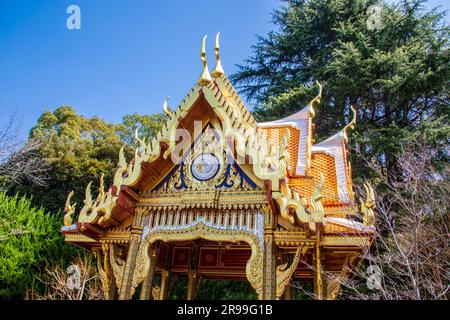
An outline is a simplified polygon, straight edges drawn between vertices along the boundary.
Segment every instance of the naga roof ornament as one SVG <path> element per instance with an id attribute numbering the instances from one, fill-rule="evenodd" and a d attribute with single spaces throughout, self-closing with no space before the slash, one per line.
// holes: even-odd
<path id="1" fill-rule="evenodd" d="M 356 124 L 357 116 L 357 112 L 354 106 L 350 104 L 350 108 L 352 112 L 352 118 L 350 122 L 343 128 L 343 132 L 344 138 L 345 143 L 348 143 L 348 137 L 347 130 L 350 129 L 354 129 L 354 128 Z"/>

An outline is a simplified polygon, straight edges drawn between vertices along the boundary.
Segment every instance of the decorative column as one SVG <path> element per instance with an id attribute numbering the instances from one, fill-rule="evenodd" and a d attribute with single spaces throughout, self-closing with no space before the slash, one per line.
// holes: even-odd
<path id="1" fill-rule="evenodd" d="M 188 274 L 188 279 L 187 296 L 186 300 L 194 300 L 196 296 L 198 287 L 200 280 L 200 276 L 195 272 L 197 271 L 189 271 Z"/>
<path id="2" fill-rule="evenodd" d="M 109 259 L 110 252 L 108 244 L 103 243 L 101 249 L 99 248 L 93 250 L 94 255 L 97 261 L 97 265 L 98 271 L 102 285 L 105 300 L 111 300 L 115 298 L 116 286 L 114 277 L 112 269 L 110 264 Z"/>
<path id="3" fill-rule="evenodd" d="M 194 300 L 196 295 L 199 282 L 199 278 L 197 273 L 198 259 L 198 244 L 194 242 L 191 248 L 189 262 L 190 263 L 188 273 L 187 299 L 188 300 Z"/>
<path id="4" fill-rule="evenodd" d="M 153 248 L 150 248 L 149 250 L 150 264 L 148 272 L 146 277 L 143 282 L 140 295 L 140 300 L 149 300 L 152 296 L 152 291 L 154 279 L 154 274 L 158 250 Z"/>
<path id="5" fill-rule="evenodd" d="M 270 206 L 266 206 L 261 209 L 264 216 L 264 253 L 263 276 L 263 300 L 276 300 L 276 246 L 274 242 L 274 220 L 273 213 Z"/>
<path id="6" fill-rule="evenodd" d="M 316 227 L 316 233 L 315 254 L 315 266 L 316 270 L 315 279 L 315 293 L 318 301 L 323 299 L 323 283 L 322 274 L 321 253 L 321 249 L 320 244 L 321 238 L 322 224 L 317 222 Z"/>
<path id="7" fill-rule="evenodd" d="M 160 291 L 160 295 L 159 300 L 166 300 L 168 296 L 170 284 L 170 272 L 167 270 L 162 270 L 161 273 Z"/>
<path id="8" fill-rule="evenodd" d="M 131 228 L 131 238 L 125 267 L 123 275 L 122 280 L 121 286 L 119 294 L 119 300 L 126 300 L 131 299 L 131 295 L 133 275 L 136 264 L 136 260 L 138 251 L 141 241 L 143 230 L 142 222 L 143 212 L 146 209 L 140 208 L 136 208 L 132 227 Z"/>

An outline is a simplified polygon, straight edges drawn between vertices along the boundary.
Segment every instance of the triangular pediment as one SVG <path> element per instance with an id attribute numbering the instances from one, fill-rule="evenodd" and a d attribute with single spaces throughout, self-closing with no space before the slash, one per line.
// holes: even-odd
<path id="1" fill-rule="evenodd" d="M 190 147 L 184 154 L 177 165 L 151 190 L 151 193 L 215 190 L 228 191 L 252 191 L 261 189 L 245 172 L 231 154 L 229 150 L 222 140 L 221 132 L 217 130 L 210 124 L 208 124 Z"/>
<path id="2" fill-rule="evenodd" d="M 180 136 L 190 135 L 189 141 L 197 139 L 199 127 L 204 128 L 209 122 L 222 136 L 230 131 L 257 130 L 257 123 L 227 78 L 223 75 L 206 86 L 195 85 L 188 93 L 174 112 L 166 104 L 165 111 L 168 119 L 157 136 L 147 141 L 136 138 L 140 145 L 133 162 L 129 164 L 121 160 L 121 166 L 126 167 L 125 174 L 119 170 L 115 180 L 115 185 L 127 185 L 137 192 L 146 192 L 153 189 L 160 180 L 180 164 L 172 159 L 172 152 L 178 152 Z M 249 166 L 244 164 L 251 176 L 253 170 Z M 247 155 L 241 155 L 244 159 Z"/>

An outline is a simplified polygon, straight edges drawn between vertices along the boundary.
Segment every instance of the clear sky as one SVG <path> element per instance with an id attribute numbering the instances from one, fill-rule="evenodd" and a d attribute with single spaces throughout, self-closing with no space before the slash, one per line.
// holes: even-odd
<path id="1" fill-rule="evenodd" d="M 199 52 L 202 36 L 208 33 L 207 53 L 210 70 L 214 65 L 213 45 L 216 32 L 221 31 L 221 57 L 226 74 L 233 74 L 236 70 L 236 64 L 241 64 L 251 53 L 251 45 L 256 42 L 255 34 L 264 35 L 273 28 L 270 22 L 272 10 L 282 4 L 276 0 L 228 0 L 224 1 L 180 0 L 155 1 L 149 0 L 0 0 L 0 117 L 5 117 L 15 110 L 22 119 L 24 133 L 30 129 L 44 110 L 52 110 L 63 104 L 71 105 L 81 114 L 88 116 L 96 115 L 111 122 L 119 122 L 124 114 L 139 113 L 143 114 L 162 112 L 162 102 L 165 96 L 171 96 L 171 105 L 175 108 L 195 82 L 201 71 Z M 81 8 L 81 30 L 69 30 L 66 26 L 66 8 L 74 3 Z M 443 0 L 434 0 L 429 3 L 430 8 L 441 4 L 445 10 L 450 6 Z"/>

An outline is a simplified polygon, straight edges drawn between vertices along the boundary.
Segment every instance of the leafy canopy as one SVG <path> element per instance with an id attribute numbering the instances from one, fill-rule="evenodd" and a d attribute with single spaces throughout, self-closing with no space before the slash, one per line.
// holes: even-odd
<path id="1" fill-rule="evenodd" d="M 30 138 L 37 139 L 40 143 L 39 152 L 50 168 L 46 187 L 38 186 L 31 183 L 18 186 L 14 191 L 24 194 L 33 195 L 34 202 L 54 212 L 62 209 L 68 194 L 71 190 L 76 191 L 73 200 L 80 207 L 84 198 L 85 188 L 91 180 L 94 186 L 98 185 L 100 175 L 105 174 L 105 187 L 109 186 L 117 166 L 119 149 L 126 144 L 125 152 L 128 160 L 132 159 L 133 153 L 134 131 L 136 127 L 140 127 L 140 135 L 144 137 L 153 135 L 162 127 L 162 115 L 149 115 L 143 116 L 136 114 L 124 116 L 122 124 L 112 124 L 96 117 L 88 118 L 78 114 L 71 106 L 61 106 L 53 112 L 48 111 L 43 113 L 30 133 Z"/>

